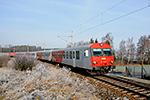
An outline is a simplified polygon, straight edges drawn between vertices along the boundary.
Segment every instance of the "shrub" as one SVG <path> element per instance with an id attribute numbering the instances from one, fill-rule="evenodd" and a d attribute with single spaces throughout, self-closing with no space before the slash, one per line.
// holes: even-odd
<path id="1" fill-rule="evenodd" d="M 34 67 L 36 63 L 36 60 L 32 57 L 24 55 L 20 55 L 22 56 L 16 56 L 14 60 L 13 58 L 13 61 L 15 64 L 14 68 L 17 70 L 21 70 L 21 71 L 25 70 L 29 69 L 27 70 L 32 70 L 32 67 Z"/>
<path id="2" fill-rule="evenodd" d="M 7 63 L 10 59 L 10 57 L 6 55 L 0 55 L 0 67 L 6 67 L 7 65 Z"/>

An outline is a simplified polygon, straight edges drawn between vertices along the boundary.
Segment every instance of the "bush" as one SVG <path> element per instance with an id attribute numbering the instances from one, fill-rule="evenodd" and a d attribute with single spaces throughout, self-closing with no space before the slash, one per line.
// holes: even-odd
<path id="1" fill-rule="evenodd" d="M 29 69 L 27 70 L 32 70 L 32 67 L 34 67 L 36 63 L 36 60 L 32 57 L 23 55 L 21 56 L 16 56 L 14 60 L 13 58 L 13 61 L 15 64 L 14 68 L 17 70 L 21 70 L 21 71 L 25 70 Z"/>
<path id="2" fill-rule="evenodd" d="M 6 55 L 1 55 L 0 58 L 0 67 L 6 67 L 7 65 L 7 63 L 10 59 L 10 57 Z"/>

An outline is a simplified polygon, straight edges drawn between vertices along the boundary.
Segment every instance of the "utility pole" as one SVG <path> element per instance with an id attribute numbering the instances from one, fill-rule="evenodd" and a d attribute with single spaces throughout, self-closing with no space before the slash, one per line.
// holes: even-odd
<path id="1" fill-rule="evenodd" d="M 45 50 L 45 40 L 44 42 L 44 52 Z"/>
<path id="2" fill-rule="evenodd" d="M 15 52 L 15 46 L 13 49 L 13 52 Z"/>
<path id="3" fill-rule="evenodd" d="M 71 33 L 71 47 L 73 47 L 73 30 Z"/>
<path id="4" fill-rule="evenodd" d="M 72 48 L 73 46 L 73 31 L 71 31 L 71 36 L 68 37 L 71 37 L 71 42 L 62 38 L 60 36 L 56 36 L 59 38 L 65 41 L 66 42 L 70 43 Z"/>
<path id="5" fill-rule="evenodd" d="M 0 44 L 0 51 L 2 54 L 2 48 Z"/>
<path id="6" fill-rule="evenodd" d="M 27 52 L 29 52 L 29 45 L 27 45 Z"/>

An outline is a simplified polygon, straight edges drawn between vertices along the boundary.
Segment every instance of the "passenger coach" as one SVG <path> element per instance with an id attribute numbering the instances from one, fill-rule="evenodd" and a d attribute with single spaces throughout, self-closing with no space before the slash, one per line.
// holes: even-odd
<path id="1" fill-rule="evenodd" d="M 108 72 L 114 65 L 114 56 L 112 55 L 111 46 L 109 44 L 103 43 L 93 43 L 95 44 L 90 44 L 74 47 L 67 48 L 56 50 L 36 51 L 38 52 L 17 52 L 9 53 L 10 56 L 17 56 L 24 55 L 31 56 L 38 59 L 52 61 L 52 62 L 56 62 L 62 64 L 69 65 L 71 66 L 85 69 L 86 71 L 92 74 L 94 73 L 99 74 L 103 74 L 108 73 Z"/>
<path id="2" fill-rule="evenodd" d="M 111 46 L 109 44 L 103 43 L 95 43 L 93 44 L 84 45 L 80 46 L 67 48 L 59 50 L 52 51 L 52 62 L 56 62 L 64 64 L 74 66 L 72 67 L 77 67 L 85 69 L 90 73 L 104 74 L 108 72 L 114 64 L 114 56 L 112 54 L 111 50 Z"/>

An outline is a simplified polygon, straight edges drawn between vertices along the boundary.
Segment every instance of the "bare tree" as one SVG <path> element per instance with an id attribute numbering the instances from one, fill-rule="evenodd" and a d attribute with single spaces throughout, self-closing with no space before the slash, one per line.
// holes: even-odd
<path id="1" fill-rule="evenodd" d="M 76 42 L 75 43 L 74 42 L 73 47 L 83 45 L 90 44 L 90 42 L 86 41 L 88 42 L 85 42 L 81 40 L 82 41 Z M 71 44 L 67 44 L 67 47 L 71 47 Z"/>
<path id="2" fill-rule="evenodd" d="M 147 50 L 148 50 L 148 47 L 149 43 L 148 45 L 149 41 L 148 37 L 144 35 L 143 37 L 142 35 L 138 41 L 137 46 L 137 54 L 141 56 L 139 57 L 142 58 L 142 66 L 143 64 Z"/>
<path id="3" fill-rule="evenodd" d="M 10 53 L 11 51 L 12 45 L 10 43 L 9 45 L 9 49 L 8 47 L 9 51 Z"/>
<path id="4" fill-rule="evenodd" d="M 67 48 L 71 47 L 71 44 L 67 44 Z"/>
<path id="5" fill-rule="evenodd" d="M 95 43 L 98 43 L 97 37 L 95 40 Z"/>
<path id="6" fill-rule="evenodd" d="M 90 43 L 94 43 L 94 41 L 92 37 L 90 40 Z"/>
<path id="7" fill-rule="evenodd" d="M 135 45 L 133 41 L 133 36 L 132 38 L 128 38 L 127 42 L 127 46 L 126 47 L 127 51 L 128 63 L 127 63 L 128 65 L 130 61 L 134 59 L 135 51 Z"/>
<path id="8" fill-rule="evenodd" d="M 111 45 L 112 49 L 113 47 L 113 43 L 114 45 L 113 40 L 113 36 L 111 36 L 111 33 L 107 33 L 106 36 L 105 36 L 100 39 L 104 42 L 109 43 L 107 44 Z"/>
<path id="9" fill-rule="evenodd" d="M 123 61 L 125 57 L 126 52 L 125 41 L 123 39 L 120 43 L 118 52 L 119 56 L 121 59 L 121 63 L 123 66 Z"/>
<path id="10" fill-rule="evenodd" d="M 147 49 L 147 53 L 148 63 L 149 65 L 150 59 L 150 34 L 148 37 L 148 42 Z"/>
<path id="11" fill-rule="evenodd" d="M 114 48 L 113 37 L 111 34 L 113 33 L 107 33 L 106 36 L 105 36 L 101 38 L 102 42 L 104 42 L 110 45 L 111 45 L 113 56 L 114 54 L 114 59 L 116 62 L 116 52 Z"/>

